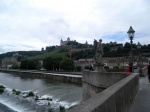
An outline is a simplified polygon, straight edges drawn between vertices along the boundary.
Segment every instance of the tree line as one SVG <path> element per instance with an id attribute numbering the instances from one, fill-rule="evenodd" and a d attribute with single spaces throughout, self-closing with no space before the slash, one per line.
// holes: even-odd
<path id="1" fill-rule="evenodd" d="M 52 70 L 56 71 L 56 70 L 58 71 L 59 70 L 63 71 L 61 70 L 66 71 L 72 71 L 74 68 L 74 63 L 73 59 L 67 57 L 63 57 L 58 55 L 54 56 L 50 56 L 44 59 L 43 61 L 43 65 L 40 64 L 39 60 L 27 59 L 22 60 L 21 63 L 20 69 L 30 69 L 28 70 L 37 69 L 41 69 L 39 68 L 43 67 L 47 70 Z"/>

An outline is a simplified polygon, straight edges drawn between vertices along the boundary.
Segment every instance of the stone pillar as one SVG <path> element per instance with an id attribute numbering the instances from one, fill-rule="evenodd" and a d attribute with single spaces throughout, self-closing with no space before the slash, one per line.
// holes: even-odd
<path id="1" fill-rule="evenodd" d="M 102 64 L 95 64 L 97 63 L 93 64 L 94 68 L 94 71 L 105 72 L 106 72 L 106 71 L 103 66 Z"/>
<path id="2" fill-rule="evenodd" d="M 87 70 L 83 71 L 82 76 L 82 84 L 83 90 L 82 101 L 84 102 L 88 100 L 88 99 L 92 97 L 96 94 L 101 92 L 102 91 L 106 89 L 115 83 L 124 78 L 127 76 L 126 73 L 113 73 L 107 72 L 103 72 L 102 73 L 103 69 L 99 69 L 99 67 L 95 68 L 97 69 L 97 71 L 93 71 Z"/>

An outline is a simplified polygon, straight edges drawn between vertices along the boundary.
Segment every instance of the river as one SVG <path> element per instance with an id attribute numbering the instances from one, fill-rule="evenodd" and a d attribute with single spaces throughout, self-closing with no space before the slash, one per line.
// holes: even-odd
<path id="1" fill-rule="evenodd" d="M 0 73 L 0 85 L 4 85 L 6 87 L 8 91 L 12 91 L 10 90 L 15 89 L 22 91 L 32 91 L 39 95 L 43 98 L 45 97 L 49 97 L 53 99 L 53 101 L 58 102 L 59 102 L 59 105 L 63 105 L 64 107 L 68 108 L 72 106 L 80 103 L 82 95 L 82 90 L 81 85 L 77 85 L 72 83 L 66 83 L 58 81 L 56 81 L 48 79 L 39 79 L 27 77 L 19 77 L 21 76 L 5 73 Z M 32 107 L 30 103 L 18 103 L 20 102 L 20 98 L 19 100 L 17 95 L 17 97 L 13 95 L 2 93 L 4 94 L 0 94 L 0 102 L 1 107 L 8 106 L 9 108 L 7 112 L 11 111 L 10 112 L 13 110 L 19 112 L 33 112 L 34 110 L 33 105 Z M 1 105 L 2 103 L 3 105 L 3 106 Z M 0 111 L 1 112 L 1 109 Z"/>

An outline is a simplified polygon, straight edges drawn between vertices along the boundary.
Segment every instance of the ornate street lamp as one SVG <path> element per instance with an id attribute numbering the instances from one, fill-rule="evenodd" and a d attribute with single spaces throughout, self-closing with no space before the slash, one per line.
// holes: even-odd
<path id="1" fill-rule="evenodd" d="M 132 47 L 134 35 L 135 31 L 133 29 L 131 25 L 130 27 L 127 33 L 128 33 L 131 45 L 131 57 L 132 69 L 132 73 L 133 71 L 133 48 Z"/>

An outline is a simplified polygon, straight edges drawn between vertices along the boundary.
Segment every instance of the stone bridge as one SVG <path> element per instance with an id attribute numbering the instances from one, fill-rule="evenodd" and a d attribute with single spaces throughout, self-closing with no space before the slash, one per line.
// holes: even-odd
<path id="1" fill-rule="evenodd" d="M 150 108 L 148 105 L 146 109 L 146 111 L 144 105 L 142 109 L 141 110 L 140 105 L 142 103 L 138 103 L 142 100 L 140 99 L 141 95 L 139 97 L 139 73 L 125 74 L 127 73 L 101 73 L 94 71 L 84 71 L 83 74 L 82 82 L 83 90 L 83 96 L 82 103 L 78 106 L 77 106 L 72 109 L 68 111 L 71 112 L 149 112 Z M 143 68 L 142 70 L 142 74 L 146 75 L 146 68 Z M 148 98 L 147 101 L 150 101 L 150 98 Z M 145 81 L 147 78 L 145 76 Z M 147 84 L 148 84 L 148 80 L 147 79 Z M 147 93 L 148 97 L 150 96 Z M 150 91 L 149 89 L 149 93 L 150 95 Z M 141 82 L 140 85 L 141 87 Z M 142 96 L 145 97 L 147 96 Z M 137 111 L 140 110 L 142 111 Z M 138 96 L 137 94 L 138 92 Z"/>

